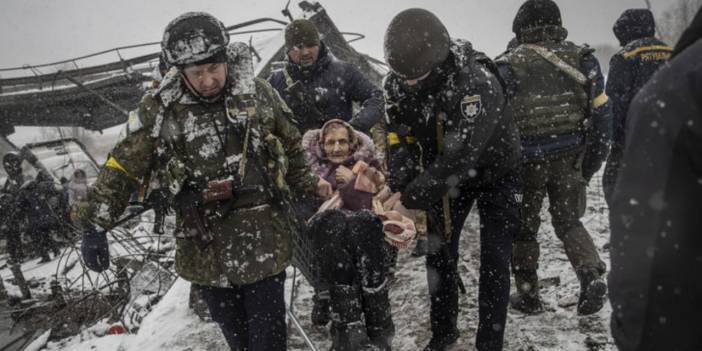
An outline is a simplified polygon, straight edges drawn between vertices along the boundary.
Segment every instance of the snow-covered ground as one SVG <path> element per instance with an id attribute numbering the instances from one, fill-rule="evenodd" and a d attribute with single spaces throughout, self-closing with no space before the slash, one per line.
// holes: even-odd
<path id="1" fill-rule="evenodd" d="M 541 293 L 546 305 L 546 312 L 535 316 L 527 316 L 515 311 L 509 311 L 505 340 L 505 350 L 523 351 L 534 350 L 614 350 L 608 326 L 611 309 L 609 305 L 593 316 L 579 317 L 574 306 L 580 286 L 561 245 L 553 232 L 545 205 L 542 214 L 544 220 L 540 235 L 542 254 L 540 265 L 540 276 L 544 284 Z M 202 322 L 188 307 L 189 283 L 178 278 L 163 298 L 143 320 L 137 334 L 105 335 L 110 325 L 104 321 L 85 327 L 79 335 L 48 343 L 45 349 L 78 351 L 87 350 L 121 351 L 178 350 L 203 350 L 226 349 L 223 338 L 214 322 Z M 397 279 L 390 292 L 396 332 L 392 348 L 396 350 L 417 350 L 425 346 L 429 337 L 429 303 L 424 258 L 413 258 L 407 251 L 399 254 Z M 479 255 L 478 217 L 474 210 L 467 220 L 461 239 L 461 259 L 458 267 L 468 292 L 460 297 L 460 309 L 458 324 L 462 334 L 454 350 L 472 350 L 477 323 L 477 290 Z M 588 191 L 588 209 L 583 221 L 593 237 L 603 260 L 609 263 L 609 252 L 605 250 L 609 237 L 608 213 L 602 197 L 599 177 L 595 177 Z M 312 288 L 298 273 L 295 280 L 296 292 L 293 308 L 303 327 L 320 351 L 331 347 L 327 329 L 312 326 L 309 317 L 312 305 Z M 56 274 L 56 264 L 40 265 L 34 259 L 23 265 L 28 280 L 45 282 L 32 290 L 42 294 L 48 293 L 48 279 L 41 279 Z M 289 350 L 308 350 L 300 333 L 289 321 Z M 146 214 L 144 222 L 136 226 L 133 232 L 148 235 L 150 214 Z M 288 302 L 293 279 L 293 269 L 289 267 L 286 294 Z M 15 286 L 5 282 L 10 294 L 20 295 Z M 6 267 L 0 273 L 6 279 L 12 275 Z"/>

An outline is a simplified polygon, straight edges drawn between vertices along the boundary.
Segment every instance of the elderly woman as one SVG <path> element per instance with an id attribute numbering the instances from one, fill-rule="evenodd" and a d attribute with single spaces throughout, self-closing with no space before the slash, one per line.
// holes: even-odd
<path id="1" fill-rule="evenodd" d="M 353 129 L 347 122 L 337 119 L 326 122 L 321 129 L 308 131 L 303 138 L 303 146 L 306 150 L 311 169 L 331 184 L 335 194 L 320 205 L 318 211 L 310 220 L 310 233 L 320 269 L 321 286 L 314 299 L 315 303 L 312 319 L 315 324 L 326 324 L 330 304 L 333 318 L 333 350 L 357 350 L 372 347 L 389 350 L 394 330 L 388 297 L 388 259 L 394 259 L 398 248 L 407 248 L 416 232 L 412 221 L 391 206 L 399 206 L 385 185 L 385 177 L 381 170 L 381 164 L 375 157 L 375 148 L 370 137 Z M 361 318 L 362 311 L 365 316 L 365 328 Z"/>

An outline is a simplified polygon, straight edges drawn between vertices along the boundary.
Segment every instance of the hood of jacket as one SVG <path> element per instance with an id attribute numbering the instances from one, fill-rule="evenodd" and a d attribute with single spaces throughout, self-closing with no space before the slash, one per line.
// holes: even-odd
<path id="1" fill-rule="evenodd" d="M 351 143 L 354 151 L 344 164 L 352 166 L 358 161 L 363 161 L 369 164 L 377 161 L 375 157 L 375 147 L 371 138 L 367 135 L 354 129 L 351 125 L 344 121 L 337 119 L 328 121 L 322 128 L 308 131 L 303 136 L 302 145 L 306 153 L 309 165 L 313 172 L 321 177 L 325 177 L 338 165 L 332 164 L 326 157 L 321 142 L 322 131 L 330 124 L 335 123 L 340 123 L 346 126 L 353 134 Z"/>
<path id="2" fill-rule="evenodd" d="M 632 41 L 642 38 L 649 37 L 653 37 L 655 34 L 655 21 L 652 13 L 647 9 L 628 9 L 622 13 L 622 14 L 613 26 L 613 31 L 621 46 L 625 46 Z"/>

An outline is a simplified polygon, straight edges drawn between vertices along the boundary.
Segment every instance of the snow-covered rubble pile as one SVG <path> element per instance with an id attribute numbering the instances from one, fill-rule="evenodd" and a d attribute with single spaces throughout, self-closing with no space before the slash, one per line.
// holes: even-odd
<path id="1" fill-rule="evenodd" d="M 544 203 L 543 222 L 540 234 L 541 252 L 540 275 L 545 284 L 541 292 L 546 305 L 546 312 L 535 316 L 528 316 L 509 310 L 504 350 L 614 350 L 608 326 L 611 309 L 609 305 L 593 316 L 579 317 L 571 301 L 576 300 L 580 285 L 566 257 L 561 242 L 555 237 Z M 85 329 L 81 335 L 59 342 L 49 342 L 47 350 L 138 350 L 201 350 L 224 349 L 226 345 L 215 323 L 202 321 L 188 307 L 189 283 L 179 279 L 145 318 L 136 334 L 104 335 L 105 324 Z M 401 350 L 417 350 L 425 346 L 429 337 L 429 302 L 424 259 L 411 257 L 408 252 L 402 252 L 399 257 L 397 279 L 390 292 L 396 331 L 392 349 Z M 469 350 L 474 341 L 477 324 L 477 290 L 479 255 L 479 220 L 476 213 L 472 213 L 467 220 L 461 240 L 461 259 L 459 270 L 468 292 L 460 297 L 459 329 L 463 332 L 455 350 Z M 609 254 L 606 248 L 609 237 L 608 213 L 601 194 L 601 184 L 596 176 L 589 188 L 587 213 L 582 220 L 592 235 L 604 261 L 609 263 Z M 298 274 L 296 278 L 296 296 L 294 302 L 294 310 L 304 329 L 319 349 L 329 349 L 330 343 L 327 329 L 312 326 L 309 317 L 312 306 L 312 288 Z M 289 322 L 289 350 L 307 350 L 301 334 Z M 285 299 L 289 301 L 293 277 L 293 269 L 289 267 Z"/>

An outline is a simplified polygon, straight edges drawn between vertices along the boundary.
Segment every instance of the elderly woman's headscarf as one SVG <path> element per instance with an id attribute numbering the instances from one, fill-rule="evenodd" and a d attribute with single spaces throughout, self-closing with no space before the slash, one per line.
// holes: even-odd
<path id="1" fill-rule="evenodd" d="M 350 145 L 349 149 L 350 153 L 349 156 L 353 155 L 354 151 L 358 150 L 359 145 L 359 141 L 354 129 L 351 125 L 344 121 L 340 119 L 333 119 L 326 122 L 322 127 L 319 134 L 319 145 L 323 146 L 325 141 L 325 137 L 328 130 L 334 126 L 338 126 L 339 125 L 346 128 L 348 132 Z M 324 152 L 324 148 L 322 147 L 322 152 Z"/>

